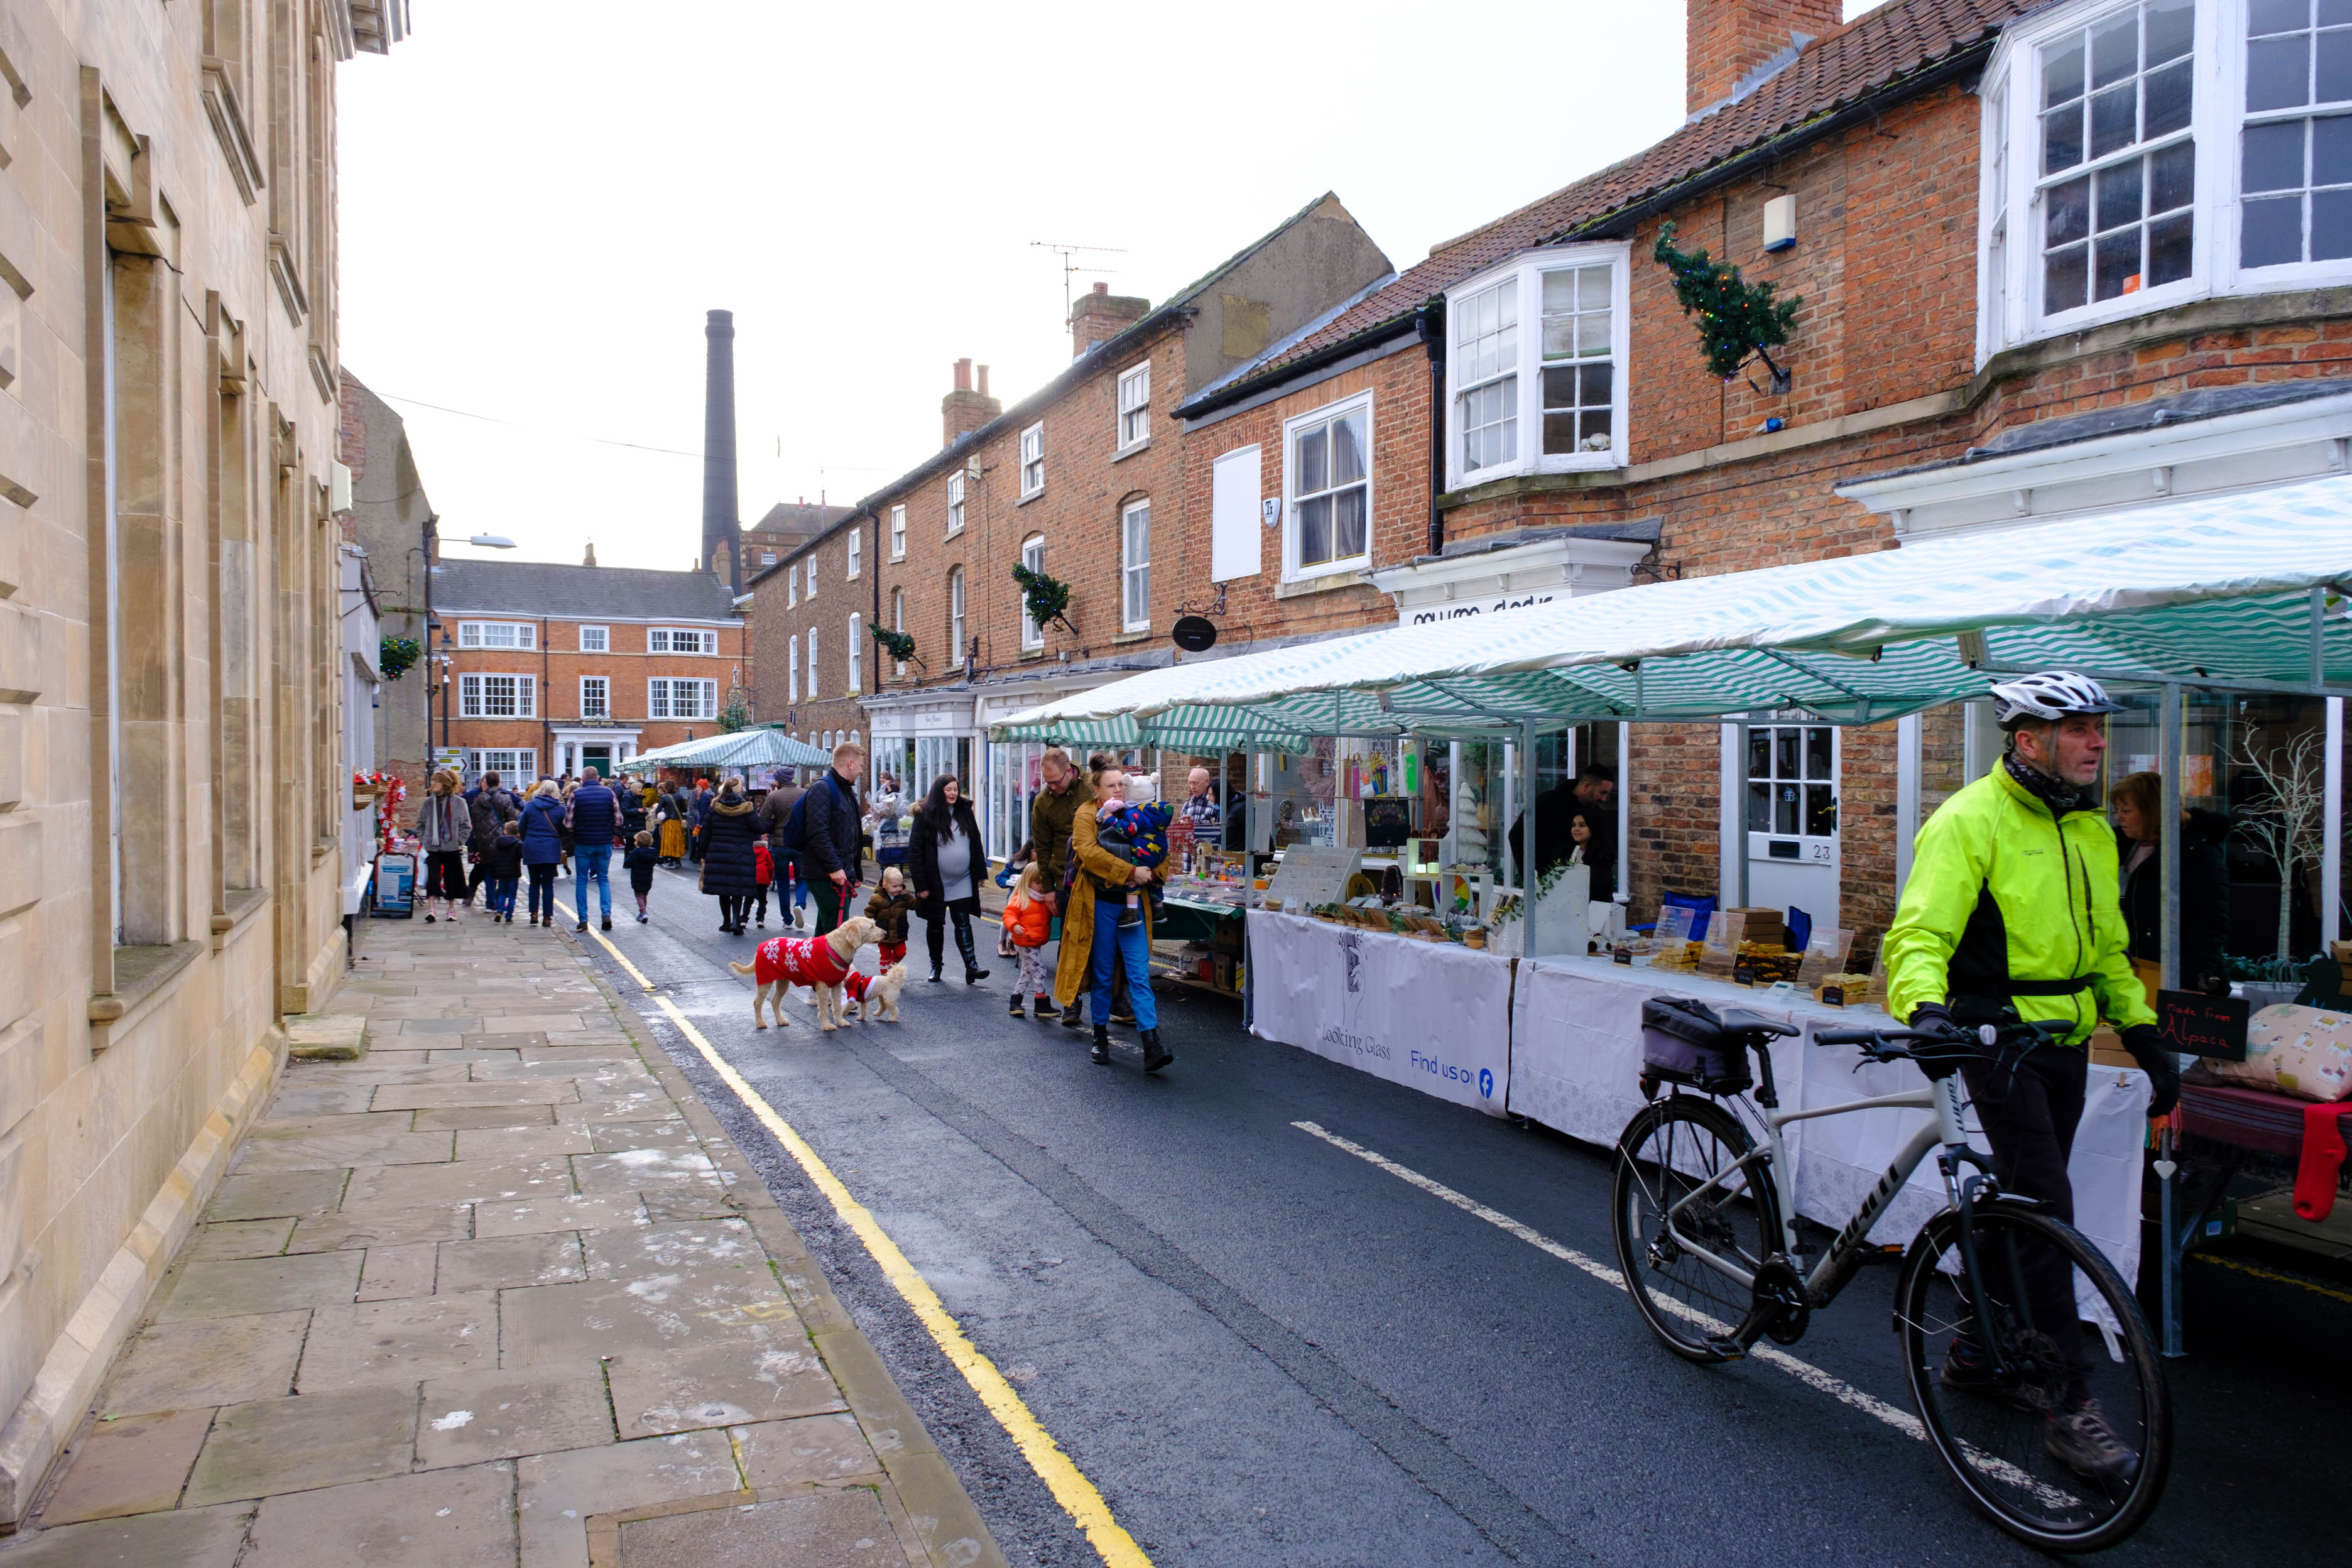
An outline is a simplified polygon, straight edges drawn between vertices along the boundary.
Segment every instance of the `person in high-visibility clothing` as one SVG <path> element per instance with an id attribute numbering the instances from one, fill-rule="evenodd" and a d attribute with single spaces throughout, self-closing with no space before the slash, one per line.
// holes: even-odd
<path id="1" fill-rule="evenodd" d="M 2071 1225 L 2074 1209 L 2067 1162 L 2085 1097 L 2088 1037 L 2104 1016 L 2151 1079 L 2150 1116 L 2166 1115 L 2178 1100 L 2179 1073 L 2129 960 L 2114 833 L 2084 791 L 2097 779 L 2107 742 L 2104 715 L 2121 710 L 2094 679 L 2053 670 L 1992 687 L 1997 720 L 2010 740 L 2000 764 L 1947 800 L 1923 826 L 1884 953 L 1889 1012 L 1916 1029 L 2063 1019 L 2072 1025 L 2061 1043 L 2009 1064 L 1969 1065 L 1963 1076 L 1990 1146 L 2001 1190 L 2041 1200 Z M 2027 1260 L 2033 1316 L 2072 1372 L 2051 1414 L 2048 1446 L 2053 1457 L 2086 1476 L 2126 1475 L 2137 1462 L 2086 1394 L 2088 1362 L 2068 1266 L 2056 1255 Z M 1965 1332 L 1956 1338 L 1939 1377 L 1954 1391 L 2000 1395 L 1985 1357 Z"/>

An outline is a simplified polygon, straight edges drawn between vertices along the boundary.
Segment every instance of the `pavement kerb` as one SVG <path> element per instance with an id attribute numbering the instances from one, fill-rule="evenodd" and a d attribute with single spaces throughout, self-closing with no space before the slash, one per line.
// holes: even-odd
<path id="1" fill-rule="evenodd" d="M 939 1568 L 1010 1568 L 982 1518 L 877 1352 L 833 1293 L 822 1269 L 765 1185 L 696 1090 L 596 963 L 581 952 L 583 971 L 604 996 L 641 1059 L 681 1111 L 707 1152 L 731 1178 L 730 1195 L 771 1258 L 810 1336 Z M 981 1543 L 981 1555 L 950 1555 L 946 1549 L 970 1541 Z M 568 931 L 562 937 L 578 952 L 580 945 Z"/>

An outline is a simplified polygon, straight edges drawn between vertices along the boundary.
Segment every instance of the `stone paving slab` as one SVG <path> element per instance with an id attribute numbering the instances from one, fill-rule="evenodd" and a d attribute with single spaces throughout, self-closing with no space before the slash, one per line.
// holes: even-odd
<path id="1" fill-rule="evenodd" d="M 427 926 L 363 925 L 362 976 L 335 999 L 334 1016 L 365 1022 L 366 1058 L 290 1064 L 52 1474 L 18 1537 L 0 1543 L 0 1568 L 462 1568 L 645 1561 L 737 1561 L 1003 1566 L 976 1512 L 765 1190 L 677 1072 L 557 932 L 525 936 L 478 922 Z"/>

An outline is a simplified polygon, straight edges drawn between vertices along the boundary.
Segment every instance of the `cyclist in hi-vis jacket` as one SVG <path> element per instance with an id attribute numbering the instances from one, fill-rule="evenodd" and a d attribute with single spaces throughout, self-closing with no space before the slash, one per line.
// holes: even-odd
<path id="1" fill-rule="evenodd" d="M 1948 798 L 1919 830 L 1910 873 L 1885 944 L 1888 1011 L 1915 1028 L 2072 1018 L 2063 1047 L 2032 1052 L 2011 1068 L 1988 1062 L 1963 1069 L 2003 1191 L 2042 1201 L 2071 1225 L 2074 1206 L 2067 1161 L 2084 1100 L 2088 1037 L 2104 1016 L 2152 1081 L 2151 1117 L 2168 1113 L 2178 1098 L 2178 1067 L 2160 1043 L 2154 1013 L 2127 957 L 2115 833 L 2083 792 L 2097 779 L 2106 742 L 2104 716 L 2120 710 L 2095 681 L 2070 672 L 2042 672 L 1991 688 L 1998 721 L 2011 738 L 2000 765 Z M 2137 1462 L 2086 1393 L 2087 1354 L 2068 1267 L 2055 1254 L 2031 1260 L 2027 1274 L 2034 1321 L 2071 1373 L 2049 1419 L 2051 1456 L 2084 1475 L 2127 1475 Z M 1958 1392 L 2000 1395 L 1979 1349 L 1963 1335 L 1953 1342 L 1940 1381 Z"/>

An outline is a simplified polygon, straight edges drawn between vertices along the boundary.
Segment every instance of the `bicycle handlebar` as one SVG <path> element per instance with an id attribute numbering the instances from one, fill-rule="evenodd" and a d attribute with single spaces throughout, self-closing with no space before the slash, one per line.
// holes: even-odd
<path id="1" fill-rule="evenodd" d="M 1958 1026 L 1924 1030 L 1906 1028 L 1853 1028 L 1820 1031 L 1813 1036 L 1815 1045 L 1859 1045 L 1866 1059 L 1882 1062 L 1908 1059 L 1925 1065 L 1979 1058 L 2001 1046 L 2022 1046 L 2029 1051 L 2062 1037 L 2074 1026 L 2072 1020 L 2059 1019 L 1999 1025 Z M 1898 1041 L 1916 1042 L 1921 1048 L 1905 1048 Z"/>

